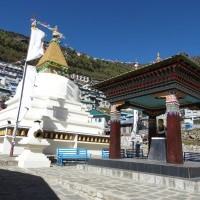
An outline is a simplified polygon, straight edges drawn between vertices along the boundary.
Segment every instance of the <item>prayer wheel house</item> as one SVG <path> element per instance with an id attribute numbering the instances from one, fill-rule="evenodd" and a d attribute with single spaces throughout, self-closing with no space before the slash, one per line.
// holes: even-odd
<path id="1" fill-rule="evenodd" d="M 130 107 L 141 111 L 145 114 L 149 116 L 149 147 L 150 153 L 153 146 L 153 139 L 157 138 L 156 127 L 156 116 L 166 113 L 167 118 L 166 155 L 166 162 L 174 164 L 183 164 L 183 157 L 181 135 L 181 130 L 179 108 L 183 108 L 186 107 L 192 109 L 200 109 L 200 66 L 192 60 L 185 54 L 181 53 L 164 60 L 157 60 L 157 62 L 150 64 L 142 68 L 125 73 L 94 85 L 93 87 L 101 91 L 106 95 L 107 99 L 111 104 L 111 122 L 110 145 L 110 158 L 116 159 L 120 159 L 120 130 L 119 113 L 120 109 L 126 108 Z M 159 152 L 155 153 L 154 157 L 155 159 Z"/>
<path id="2" fill-rule="evenodd" d="M 39 61 L 37 68 L 41 70 L 36 75 L 35 83 L 33 89 L 31 105 L 22 120 L 20 120 L 16 134 L 14 151 L 14 155 L 18 155 L 22 153 L 24 149 L 24 147 L 18 144 L 20 140 L 27 136 L 29 130 L 37 120 L 41 121 L 41 127 L 43 132 L 42 137 L 49 143 L 44 150 L 45 154 L 55 155 L 57 147 L 63 147 L 74 148 L 83 147 L 88 148 L 90 154 L 100 154 L 100 149 L 104 148 L 108 148 L 109 142 L 109 136 L 103 134 L 102 128 L 91 123 L 91 115 L 81 109 L 81 105 L 79 98 L 79 87 L 67 78 L 59 75 L 64 67 L 66 70 L 68 67 L 63 54 L 57 41 L 53 40 L 43 56 Z M 0 112 L 0 152 L 3 154 L 9 154 L 10 152 L 12 137 L 17 115 L 20 95 L 21 91 L 20 84 L 16 93 L 16 95 L 6 103 L 8 107 Z M 24 89 L 25 93 L 31 92 L 28 90 L 28 84 L 25 84 Z M 26 99 L 23 97 L 22 108 Z M 27 71 L 27 76 L 32 73 Z"/>

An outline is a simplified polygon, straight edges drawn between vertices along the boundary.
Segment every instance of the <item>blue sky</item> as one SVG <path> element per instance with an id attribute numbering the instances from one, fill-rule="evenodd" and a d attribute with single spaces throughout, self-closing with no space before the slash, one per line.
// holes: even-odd
<path id="1" fill-rule="evenodd" d="M 34 14 L 38 20 L 48 23 L 52 26 L 57 25 L 59 29 L 66 37 L 63 43 L 71 46 L 78 51 L 85 53 L 93 57 L 128 62 L 133 62 L 136 60 L 140 63 L 154 62 L 158 51 L 162 58 L 167 58 L 180 52 L 184 52 L 192 56 L 200 55 L 200 0 L 59 0 L 55 1 L 51 0 L 2 0 L 0 6 L 1 6 L 0 19 L 0 28 L 6 30 L 17 32 L 29 36 L 30 34 L 30 19 Z M 45 30 L 48 39 L 51 35 L 50 31 Z"/>

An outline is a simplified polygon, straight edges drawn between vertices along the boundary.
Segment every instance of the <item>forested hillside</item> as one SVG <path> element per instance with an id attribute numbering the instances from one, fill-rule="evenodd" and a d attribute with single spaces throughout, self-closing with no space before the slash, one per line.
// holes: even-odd
<path id="1" fill-rule="evenodd" d="M 28 44 L 27 43 L 28 38 L 22 35 L 16 33 L 4 31 L 5 30 L 0 30 L 0 61 L 9 62 L 14 62 L 21 59 L 25 58 L 27 51 Z"/>
<path id="2" fill-rule="evenodd" d="M 64 54 L 66 58 L 69 68 L 68 73 L 76 73 L 83 74 L 89 76 L 94 79 L 96 79 L 103 80 L 120 74 L 131 70 L 132 66 L 129 64 L 118 62 L 107 61 L 99 59 L 94 59 L 91 57 L 85 54 L 80 54 L 76 51 L 70 48 L 67 48 L 61 47 Z M 16 33 L 0 30 L 0 61 L 11 63 L 24 59 L 26 56 L 28 46 L 28 42 L 29 38 L 23 35 Z"/>

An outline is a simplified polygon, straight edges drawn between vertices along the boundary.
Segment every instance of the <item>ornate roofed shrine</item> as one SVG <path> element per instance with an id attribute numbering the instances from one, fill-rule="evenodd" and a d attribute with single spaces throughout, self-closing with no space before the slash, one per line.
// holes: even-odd
<path id="1" fill-rule="evenodd" d="M 102 91 L 106 94 L 107 99 L 112 103 L 121 102 L 128 103 L 137 108 L 141 110 L 149 111 L 164 110 L 165 108 L 165 100 L 158 97 L 164 95 L 167 93 L 175 93 L 181 97 L 180 102 L 180 107 L 189 107 L 200 106 L 200 76 L 200 66 L 195 63 L 187 57 L 183 55 L 177 55 L 164 60 L 151 64 L 150 64 L 143 68 L 125 73 L 119 76 L 114 77 L 93 86 L 93 87 Z"/>
<path id="2" fill-rule="evenodd" d="M 151 144 L 151 138 L 157 136 L 156 129 L 156 116 L 166 113 L 167 115 L 167 163 L 183 163 L 180 122 L 179 107 L 186 107 L 192 109 L 200 109 L 200 66 L 193 61 L 187 56 L 182 53 L 164 60 L 152 63 L 140 69 L 131 71 L 109 79 L 92 86 L 95 88 L 103 92 L 106 96 L 108 101 L 112 104 L 111 113 L 113 117 L 111 117 L 110 155 L 110 158 L 120 158 L 120 135 L 118 115 L 120 109 L 130 107 L 143 111 L 143 113 L 149 116 L 149 149 Z"/>

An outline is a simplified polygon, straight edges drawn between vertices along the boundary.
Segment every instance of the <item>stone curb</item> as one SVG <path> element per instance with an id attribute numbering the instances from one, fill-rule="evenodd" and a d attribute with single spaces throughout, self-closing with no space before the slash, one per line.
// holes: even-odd
<path id="1" fill-rule="evenodd" d="M 116 169 L 112 168 L 101 167 L 88 165 L 77 165 L 77 169 L 82 170 L 89 171 L 90 173 L 94 173 L 98 174 L 105 175 L 113 176 L 126 179 L 130 179 L 139 182 L 144 183 L 155 184 L 160 186 L 169 187 L 176 189 L 190 192 L 199 193 L 200 191 L 200 180 L 194 180 L 181 178 L 177 178 L 166 176 L 161 176 L 153 174 L 141 173 L 133 171 L 123 170 Z"/>
<path id="2" fill-rule="evenodd" d="M 64 180 L 61 178 L 56 177 L 55 179 L 55 176 L 48 175 L 38 172 L 32 172 L 32 174 L 42 177 L 46 182 L 53 182 L 57 184 L 59 184 L 63 187 L 73 192 L 86 199 L 91 200 L 123 200 L 127 199 L 126 197 L 122 196 L 113 194 L 113 193 L 102 191 L 88 185 L 72 181 Z"/>

